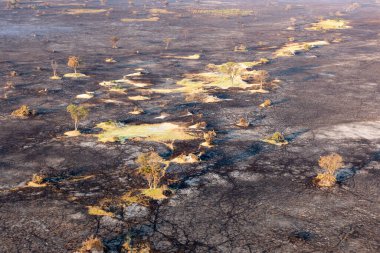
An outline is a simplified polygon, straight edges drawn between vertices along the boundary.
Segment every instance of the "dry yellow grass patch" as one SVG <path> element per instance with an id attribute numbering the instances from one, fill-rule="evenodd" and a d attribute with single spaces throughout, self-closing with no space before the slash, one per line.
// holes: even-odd
<path id="1" fill-rule="evenodd" d="M 277 50 L 274 54 L 275 57 L 286 57 L 293 56 L 298 53 L 308 51 L 313 48 L 323 46 L 331 44 L 330 43 L 326 41 L 315 41 L 313 42 L 306 42 L 290 43 Z"/>
<path id="2" fill-rule="evenodd" d="M 48 185 L 45 183 L 41 183 L 41 184 L 30 181 L 30 182 L 27 183 L 27 186 L 30 187 L 38 188 L 42 187 L 46 187 Z"/>
<path id="3" fill-rule="evenodd" d="M 155 15 L 158 14 L 175 14 L 175 12 L 172 12 L 165 9 L 159 9 L 153 8 L 155 9 L 150 9 L 149 11 L 150 13 Z"/>
<path id="4" fill-rule="evenodd" d="M 88 76 L 84 74 L 80 73 L 68 73 L 63 75 L 65 76 L 63 77 L 70 78 L 87 78 Z"/>
<path id="5" fill-rule="evenodd" d="M 105 216 L 114 217 L 114 214 L 110 212 L 108 212 L 104 210 L 97 206 L 87 206 L 88 210 L 88 214 L 96 216 Z"/>
<path id="6" fill-rule="evenodd" d="M 166 190 L 166 187 L 159 187 L 161 188 L 151 189 L 142 189 L 141 192 L 143 195 L 156 200 L 160 200 L 168 198 L 162 193 Z"/>
<path id="7" fill-rule="evenodd" d="M 136 101 L 139 101 L 150 100 L 150 97 L 148 97 L 139 95 L 137 96 L 129 96 L 128 99 Z"/>
<path id="8" fill-rule="evenodd" d="M 112 142 L 119 141 L 123 142 L 128 139 L 141 140 L 161 142 L 166 142 L 176 140 L 194 140 L 198 137 L 188 131 L 187 128 L 181 125 L 167 122 L 163 123 L 153 124 L 131 125 L 127 125 L 119 124 L 112 122 L 105 122 L 103 123 L 99 123 L 96 127 L 103 129 L 103 132 L 97 136 L 99 141 L 104 142 Z"/>
<path id="9" fill-rule="evenodd" d="M 66 10 L 62 13 L 72 15 L 89 14 L 96 14 L 103 13 L 109 11 L 106 9 L 68 9 L 70 10 Z"/>
<path id="10" fill-rule="evenodd" d="M 158 17 L 151 17 L 149 18 L 139 18 L 141 19 L 135 18 L 124 18 L 120 20 L 123 22 L 156 22 L 160 20 L 160 18 Z"/>
<path id="11" fill-rule="evenodd" d="M 76 130 L 71 130 L 73 131 L 68 131 L 64 133 L 65 136 L 72 137 L 76 137 L 81 135 L 80 131 Z"/>
<path id="12" fill-rule="evenodd" d="M 325 20 L 322 20 L 318 22 L 311 24 L 311 26 L 305 29 L 308 30 L 318 31 L 325 30 L 334 30 L 349 29 L 353 27 L 349 26 L 349 21 L 348 21 L 341 19 L 329 19 Z"/>
<path id="13" fill-rule="evenodd" d="M 253 13 L 255 12 L 251 10 L 231 9 L 198 9 L 190 11 L 193 14 L 198 14 L 216 16 L 228 17 L 239 16 L 247 16 L 255 14 Z"/>
<path id="14" fill-rule="evenodd" d="M 90 93 L 80 94 L 75 97 L 78 99 L 90 99 L 94 97 L 94 94 L 89 92 Z"/>
<path id="15" fill-rule="evenodd" d="M 172 55 L 160 56 L 163 58 L 181 59 L 192 60 L 196 60 L 200 59 L 201 56 L 198 54 L 193 54 L 195 55 L 183 56 L 178 56 Z"/>

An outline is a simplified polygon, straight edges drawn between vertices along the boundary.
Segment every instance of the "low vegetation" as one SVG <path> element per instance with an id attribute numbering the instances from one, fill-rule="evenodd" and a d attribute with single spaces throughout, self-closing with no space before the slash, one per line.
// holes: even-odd
<path id="1" fill-rule="evenodd" d="M 275 145 L 280 146 L 287 145 L 288 143 L 288 142 L 285 138 L 283 134 L 279 132 L 275 132 L 273 135 L 267 138 L 263 139 L 264 142 Z"/>
<path id="2" fill-rule="evenodd" d="M 21 107 L 13 111 L 11 114 L 13 117 L 22 118 L 26 118 L 32 116 L 34 114 L 32 110 L 26 105 L 22 105 Z"/>
<path id="3" fill-rule="evenodd" d="M 309 27 L 305 29 L 310 30 L 321 31 L 324 30 L 335 30 L 348 29 L 353 27 L 349 26 L 349 22 L 345 20 L 341 19 L 327 19 L 325 20 L 320 20 L 319 22 L 315 23 L 314 23 Z"/>

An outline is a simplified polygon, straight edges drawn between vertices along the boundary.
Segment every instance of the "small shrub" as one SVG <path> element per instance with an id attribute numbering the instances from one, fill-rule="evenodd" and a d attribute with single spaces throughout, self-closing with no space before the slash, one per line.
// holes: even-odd
<path id="1" fill-rule="evenodd" d="M 41 175 L 35 174 L 33 174 L 32 178 L 32 182 L 36 184 L 43 184 L 45 181 L 45 177 Z"/>
<path id="2" fill-rule="evenodd" d="M 285 137 L 280 132 L 276 132 L 269 138 L 272 140 L 277 143 L 280 143 L 285 142 Z"/>
<path id="3" fill-rule="evenodd" d="M 249 122 L 246 118 L 240 118 L 236 124 L 237 126 L 242 127 L 248 127 L 250 123 Z"/>

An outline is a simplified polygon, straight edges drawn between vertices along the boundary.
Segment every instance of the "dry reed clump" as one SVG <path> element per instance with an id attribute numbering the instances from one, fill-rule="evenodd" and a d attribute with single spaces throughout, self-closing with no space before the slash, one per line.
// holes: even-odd
<path id="1" fill-rule="evenodd" d="M 79 253 L 104 253 L 104 246 L 102 242 L 98 237 L 92 236 L 87 239 L 87 240 L 83 242 L 81 248 L 76 252 Z"/>

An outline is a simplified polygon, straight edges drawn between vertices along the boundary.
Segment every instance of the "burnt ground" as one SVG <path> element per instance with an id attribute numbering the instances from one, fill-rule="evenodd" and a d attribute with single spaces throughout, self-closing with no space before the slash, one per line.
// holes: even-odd
<path id="1" fill-rule="evenodd" d="M 66 2 L 66 6 L 52 6 L 63 1 L 49 1 L 50 7 L 38 2 L 24 2 L 15 10 L 6 10 L 3 1 L 0 12 L 0 80 L 1 86 L 0 114 L 0 252 L 73 252 L 89 235 L 97 235 L 105 242 L 108 252 L 118 252 L 126 235 L 149 242 L 155 252 L 380 252 L 380 164 L 379 81 L 380 5 L 374 1 L 362 1 L 359 9 L 344 13 L 350 1 L 239 1 L 200 1 L 170 1 L 168 9 L 177 14 L 161 15 L 158 22 L 121 22 L 120 18 L 139 17 L 133 12 L 143 13 L 150 8 L 164 8 L 161 2 L 148 1 L 131 5 L 116 0 L 100 7 L 98 1 L 87 1 L 87 8 L 113 8 L 109 15 L 99 14 L 67 15 L 62 10 L 78 7 Z M 140 153 L 155 150 L 165 157 L 171 154 L 165 145 L 147 142 L 101 143 L 89 135 L 72 138 L 63 137 L 64 132 L 73 128 L 65 107 L 71 102 L 87 104 L 91 113 L 82 125 L 83 132 L 92 133 L 97 123 L 110 120 L 132 123 L 155 123 L 163 121 L 153 118 L 164 112 L 171 114 L 167 121 L 191 121 L 192 117 L 179 117 L 188 110 L 202 114 L 209 127 L 217 132 L 216 146 L 205 153 L 199 165 L 171 165 L 168 177 L 181 180 L 173 187 L 174 195 L 165 201 L 150 204 L 148 217 L 128 219 L 122 209 L 109 210 L 115 213 L 115 218 L 88 215 L 86 206 L 99 204 L 104 199 L 116 199 L 129 190 L 145 187 L 144 180 L 135 174 L 135 159 Z M 220 64 L 229 61 L 251 61 L 264 57 L 271 58 L 274 50 L 286 43 L 289 37 L 295 37 L 297 42 L 341 38 L 339 42 L 291 57 L 274 59 L 259 69 L 267 69 L 273 77 L 283 81 L 268 94 L 251 94 L 237 90 L 212 90 L 213 94 L 229 100 L 211 104 L 187 103 L 182 94 L 152 94 L 149 101 L 129 101 L 126 95 L 110 94 L 98 82 L 117 79 L 142 67 L 149 72 L 148 79 L 155 87 L 173 87 L 183 74 L 203 71 L 208 63 Z M 318 157 L 336 151 L 344 157 L 345 167 L 338 174 L 338 185 L 331 189 L 318 189 L 310 182 L 318 172 Z M 79 70 L 91 77 L 83 80 L 51 80 L 50 60 L 60 62 L 59 74 L 71 71 L 64 65 L 69 55 L 79 55 L 83 62 Z M 352 29 L 322 32 L 303 30 L 304 26 L 316 21 L 320 16 L 334 17 L 337 11 L 343 12 L 343 18 L 351 21 Z M 190 14 L 192 8 L 223 8 L 254 9 L 255 16 L 229 18 Z M 291 143 L 285 148 L 262 143 L 260 139 L 277 131 L 283 131 Z M 25 103 L 39 114 L 28 119 L 10 118 L 10 113 Z M 24 187 L 35 173 L 47 175 L 48 187 L 38 188 Z M 180 55 L 202 54 L 202 58 L 196 61 L 161 58 L 166 53 Z M 239 129 L 233 125 L 239 116 L 251 115 L 252 126 L 247 129 Z M 95 97 L 85 102 L 74 97 L 87 91 L 95 91 Z M 121 38 L 119 49 L 111 49 L 109 40 L 114 34 Z M 183 143 L 178 145 L 178 152 L 194 152 L 194 145 Z M 257 107 L 267 97 L 275 103 L 271 108 L 261 110 Z M 244 53 L 233 52 L 233 47 L 241 43 L 246 44 L 250 50 Z M 295 32 L 286 30 L 292 17 L 298 18 Z M 162 41 L 165 37 L 175 38 L 167 53 Z M 146 113 L 136 116 L 128 114 L 138 104 Z M 127 95 L 145 94 L 150 92 L 131 88 Z M 107 57 L 113 57 L 119 63 L 109 65 L 103 61 Z M 104 103 L 104 98 L 125 102 L 121 104 Z M 14 89 L 6 89 L 6 82 L 13 82 Z M 9 77 L 9 71 L 17 71 L 17 77 Z M 72 180 L 82 176 L 93 176 L 84 180 Z"/>

